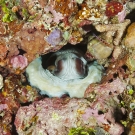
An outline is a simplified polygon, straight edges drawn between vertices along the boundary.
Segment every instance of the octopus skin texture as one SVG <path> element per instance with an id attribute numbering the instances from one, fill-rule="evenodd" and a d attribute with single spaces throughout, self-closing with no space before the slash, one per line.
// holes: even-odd
<path id="1" fill-rule="evenodd" d="M 31 85 L 39 89 L 41 94 L 45 94 L 49 96 L 50 97 L 60 97 L 65 94 L 67 94 L 71 97 L 75 97 L 82 98 L 86 89 L 89 85 L 89 84 L 99 82 L 101 81 L 103 71 L 103 67 L 96 62 L 89 64 L 87 62 L 84 58 L 82 54 L 75 50 L 65 50 L 63 51 L 57 52 L 54 54 L 56 57 L 53 67 L 49 69 L 44 69 L 42 65 L 42 61 L 41 57 L 38 58 L 31 62 L 27 68 L 26 71 L 28 78 L 29 81 Z"/>

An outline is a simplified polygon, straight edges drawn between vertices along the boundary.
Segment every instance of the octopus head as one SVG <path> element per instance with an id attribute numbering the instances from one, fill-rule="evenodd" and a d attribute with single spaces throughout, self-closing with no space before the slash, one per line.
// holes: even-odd
<path id="1" fill-rule="evenodd" d="M 59 51 L 52 54 L 49 54 L 49 58 L 48 55 L 46 58 L 42 56 L 36 59 L 30 63 L 26 70 L 28 80 L 32 86 L 36 87 L 41 92 L 39 93 L 47 95 L 50 97 L 60 97 L 65 94 L 67 94 L 71 97 L 76 97 L 80 98 L 84 97 L 84 93 L 89 84 L 93 83 L 100 82 L 102 76 L 103 70 L 102 66 L 100 65 L 95 61 L 96 62 L 88 63 L 85 59 L 83 53 L 80 51 L 76 49 L 63 49 Z"/>
<path id="2" fill-rule="evenodd" d="M 53 64 L 48 66 L 47 69 L 55 76 L 59 77 L 59 78 L 64 80 L 79 79 L 84 78 L 87 74 L 87 62 L 83 56 L 83 55 L 79 50 L 71 49 L 73 50 L 70 49 L 66 50 L 62 50 L 55 53 L 48 59 L 48 64 L 49 62 L 54 60 L 54 63 Z"/>

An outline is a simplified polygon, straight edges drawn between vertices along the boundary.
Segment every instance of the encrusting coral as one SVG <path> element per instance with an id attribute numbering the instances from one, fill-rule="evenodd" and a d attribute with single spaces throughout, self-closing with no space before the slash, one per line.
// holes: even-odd
<path id="1" fill-rule="evenodd" d="M 127 48 L 134 48 L 135 46 L 135 23 L 132 23 L 128 28 L 127 33 L 125 39 L 125 43 L 124 43 Z"/>

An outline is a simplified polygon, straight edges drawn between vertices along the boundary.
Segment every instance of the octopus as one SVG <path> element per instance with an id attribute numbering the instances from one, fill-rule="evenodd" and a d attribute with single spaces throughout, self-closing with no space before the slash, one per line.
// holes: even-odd
<path id="1" fill-rule="evenodd" d="M 60 97 L 63 95 L 67 94 L 71 97 L 76 97 L 80 98 L 84 97 L 84 93 L 89 84 L 94 83 L 100 82 L 102 77 L 103 71 L 103 67 L 96 62 L 96 61 L 89 63 L 85 58 L 83 53 L 79 50 L 74 48 L 69 48 L 71 49 L 61 49 L 61 50 L 54 53 L 46 60 L 46 66 L 44 66 L 42 61 L 43 61 L 42 57 L 39 57 L 32 61 L 26 69 L 26 73 L 28 78 L 29 83 L 33 86 L 39 89 L 40 93 L 43 94 L 47 95 L 50 97 Z"/>

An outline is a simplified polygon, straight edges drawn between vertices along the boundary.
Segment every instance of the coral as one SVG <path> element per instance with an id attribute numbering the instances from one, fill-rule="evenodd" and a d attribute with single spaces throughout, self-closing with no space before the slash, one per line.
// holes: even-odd
<path id="1" fill-rule="evenodd" d="M 125 63 L 130 71 L 135 71 L 135 51 L 132 51 L 132 54 L 128 55 L 126 62 L 127 63 Z"/>
<path id="2" fill-rule="evenodd" d="M 77 30 L 73 30 L 68 41 L 70 44 L 75 45 L 78 43 L 79 43 L 83 40 L 82 36 L 83 32 L 82 34 L 81 32 Z"/>
<path id="3" fill-rule="evenodd" d="M 60 30 L 56 29 L 54 29 L 49 35 L 46 40 L 48 43 L 54 46 L 58 45 L 61 41 L 62 39 L 62 34 Z"/>
<path id="4" fill-rule="evenodd" d="M 0 38 L 0 59 L 4 59 L 6 57 L 8 50 L 8 49 L 5 44 L 5 39 L 4 38 Z"/>
<path id="5" fill-rule="evenodd" d="M 0 133 L 3 135 L 7 134 L 11 135 L 12 127 L 12 115 L 16 113 L 17 109 L 19 108 L 19 104 L 14 100 L 13 101 L 12 97 L 9 97 L 5 98 L 0 92 L 0 117 L 1 115 L 0 120 Z"/>
<path id="6" fill-rule="evenodd" d="M 134 134 L 134 110 L 131 106 L 135 99 L 135 56 L 135 21 L 134 16 L 135 2 L 132 0 L 74 0 L 0 0 L 0 90 L 0 134 L 11 134 L 13 122 L 13 117 L 16 113 L 19 107 L 39 99 L 42 98 L 37 89 L 30 86 L 25 77 L 25 69 L 34 59 L 50 52 L 55 52 L 57 51 L 69 43 L 73 45 L 78 45 L 84 52 L 89 63 L 94 60 L 98 60 L 97 61 L 93 68 L 94 70 L 99 67 L 104 67 L 104 74 L 100 84 L 91 84 L 89 87 L 90 82 L 82 84 L 78 83 L 73 87 L 69 90 L 75 93 L 74 97 L 83 89 L 85 91 L 86 87 L 89 86 L 86 91 L 87 99 L 89 100 L 90 106 L 85 115 L 90 115 L 90 123 L 98 123 L 100 127 L 91 128 L 99 132 L 96 134 L 113 134 L 114 129 L 116 134 L 123 132 L 123 127 L 114 120 L 121 121 L 125 128 L 131 130 L 130 134 Z M 55 82 L 53 86 L 46 84 L 51 78 L 47 79 L 43 84 L 47 87 L 49 92 L 57 89 Z M 80 120 L 75 127 L 70 127 L 71 131 L 73 128 L 75 132 L 88 131 L 83 125 L 79 131 L 78 130 Z M 121 111 L 126 113 L 124 118 L 114 118 L 115 115 L 121 114 Z M 79 72 L 83 72 L 81 67 L 82 65 L 78 59 L 77 61 Z M 94 72 L 91 72 L 89 76 L 94 78 Z M 31 122 L 36 122 L 37 118 L 36 116 Z M 58 119 L 57 115 L 53 114 L 54 118 Z M 54 70 L 54 67 L 50 67 L 50 70 Z M 123 86 L 123 84 L 127 83 L 127 87 Z M 49 103 L 53 101 L 49 97 Z M 67 129 L 63 129 L 66 133 L 68 133 Z M 117 107 L 120 112 L 116 113 Z M 82 116 L 81 111 L 77 114 Z M 60 68 L 61 64 L 58 64 L 58 69 Z M 89 82 L 92 79 L 86 78 Z M 97 79 L 101 75 L 96 75 Z M 77 86 L 79 90 L 76 92 Z M 28 126 L 23 123 L 23 126 Z M 77 99 L 78 101 L 83 99 Z M 68 122 L 67 118 L 65 121 Z M 50 55 L 49 53 L 46 57 Z"/>
<path id="7" fill-rule="evenodd" d="M 94 37 L 94 39 L 93 39 L 88 42 L 86 56 L 87 54 L 87 59 L 89 56 L 89 55 L 95 58 L 96 59 L 104 59 L 109 57 L 113 50 L 113 45 L 106 43 L 104 39 L 102 39 L 102 36 L 98 36 L 100 37 Z"/>
<path id="8" fill-rule="evenodd" d="M 1 21 L 0 22 L 0 35 L 6 35 L 7 33 L 6 24 Z"/>
<path id="9" fill-rule="evenodd" d="M 13 39 L 15 38 L 13 38 L 9 39 L 6 43 L 6 46 L 8 46 L 8 51 L 7 56 L 10 60 L 10 58 L 19 54 L 19 49 L 15 40 Z"/>
<path id="10" fill-rule="evenodd" d="M 29 11 L 24 7 L 26 6 L 22 7 L 22 2 L 19 1 L 21 0 L 17 1 L 19 0 L 13 0 L 9 1 L 1 0 L 0 4 L 1 8 L 1 11 L 3 15 L 2 20 L 4 22 L 8 23 L 18 20 L 28 20 L 32 18 L 32 15 L 31 17 Z"/>
<path id="11" fill-rule="evenodd" d="M 110 100 L 107 97 L 109 96 L 111 98 L 113 97 L 114 99 L 114 100 L 118 101 L 118 100 L 114 98 L 116 96 L 123 92 L 126 88 L 126 83 L 122 82 L 121 79 L 118 78 L 113 81 L 114 82 L 109 83 L 105 82 L 107 83 L 103 83 L 99 85 L 98 84 L 96 85 L 91 85 L 93 84 L 89 85 L 89 86 L 85 92 L 85 98 L 86 96 L 89 100 L 94 92 L 95 93 L 94 100 L 92 104 L 93 107 L 97 107 L 96 106 L 100 108 L 101 110 L 106 108 L 104 102 L 105 104 L 105 100 Z M 100 100 L 100 102 L 97 101 Z M 110 94 L 111 91 L 111 96 Z M 109 106 L 109 101 L 108 104 Z M 96 105 L 98 104 L 99 106 Z M 99 93 L 100 91 L 100 95 Z M 102 105 L 103 103 L 103 107 Z"/>
<path id="12" fill-rule="evenodd" d="M 120 101 L 118 97 L 116 97 L 126 89 L 126 83 L 122 82 L 122 80 L 118 78 L 109 83 L 105 82 L 107 83 L 97 84 L 91 84 L 87 89 L 85 92 L 85 97 L 91 102 L 90 104 L 92 108 L 100 110 L 103 113 L 97 118 L 100 118 L 100 120 L 106 120 L 110 122 L 109 126 L 105 121 L 104 123 L 106 126 L 103 128 L 111 134 L 113 135 L 114 134 L 114 130 L 113 128 L 116 126 L 118 130 L 115 133 L 116 134 L 121 134 L 123 131 L 123 129 L 121 125 L 117 123 L 122 118 L 118 118 L 116 123 L 114 117 L 114 113 L 118 111 L 121 114 L 119 115 L 124 115 L 120 107 L 117 111 L 118 104 L 120 104 Z M 105 119 L 101 119 L 100 116 L 103 118 L 104 115 Z M 107 127 L 107 124 L 108 125 L 108 129 Z"/>
<path id="13" fill-rule="evenodd" d="M 17 76 L 13 74 L 11 74 L 7 76 L 6 79 L 3 80 L 4 86 L 2 89 L 2 92 L 0 94 L 0 127 L 0 134 L 4 135 L 6 134 L 11 135 L 11 133 L 13 129 L 13 115 L 15 115 L 17 111 L 21 104 L 19 103 L 25 103 L 30 102 L 36 100 L 38 100 L 40 96 L 38 95 L 37 91 L 32 88 L 29 86 L 22 86 L 22 82 L 21 84 L 22 79 L 21 76 Z M 2 82 L 1 83 L 2 85 Z"/>
<path id="14" fill-rule="evenodd" d="M 47 4 L 47 0 L 38 0 L 40 5 L 41 5 L 42 8 L 46 6 Z"/>
<path id="15" fill-rule="evenodd" d="M 108 123 L 108 128 L 110 125 L 109 132 L 112 135 L 113 135 L 112 130 L 113 132 L 115 128 L 118 130 L 115 130 L 115 135 L 119 135 L 123 132 L 123 128 L 120 124 L 116 123 L 110 124 L 104 116 L 106 115 L 104 114 L 99 114 L 97 109 L 94 109 L 90 108 L 89 104 L 90 102 L 85 99 L 81 99 L 71 98 L 73 99 L 65 98 L 55 98 L 49 99 L 51 98 L 44 98 L 46 99 L 35 102 L 29 106 L 21 107 L 18 111 L 16 116 L 15 121 L 16 128 L 19 134 L 26 134 L 30 133 L 37 134 L 37 130 L 39 134 L 40 133 L 47 133 L 53 135 L 57 134 L 56 133 L 60 135 L 67 135 L 70 129 L 70 133 L 71 133 L 76 130 L 77 132 L 82 126 L 87 132 L 94 131 L 95 131 L 96 134 L 97 128 L 99 126 L 104 127 L 104 123 Z M 106 133 L 104 130 L 100 133 Z M 87 130 L 88 126 L 91 129 Z M 105 127 L 107 128 L 107 124 Z"/>
<path id="16" fill-rule="evenodd" d="M 134 1 L 132 2 L 133 1 L 128 1 L 126 5 L 128 12 L 131 12 L 134 8 L 135 10 L 135 2 Z"/>
<path id="17" fill-rule="evenodd" d="M 19 47 L 20 48 L 26 52 L 24 55 L 26 56 L 29 62 L 33 60 L 36 56 L 37 55 L 43 53 L 51 48 L 49 44 L 44 40 L 44 38 L 46 35 L 46 33 L 45 33 L 40 30 L 34 30 L 33 32 L 29 32 L 29 29 L 22 29 L 21 31 L 17 32 L 17 33 L 15 37 L 18 43 Z"/>
<path id="18" fill-rule="evenodd" d="M 80 22 L 79 26 L 81 27 L 86 31 L 91 31 L 91 27 L 90 27 L 92 23 L 93 22 L 88 20 L 84 20 Z"/>
<path id="19" fill-rule="evenodd" d="M 69 135 L 81 134 L 79 135 L 84 134 L 94 135 L 96 131 L 94 129 L 90 128 L 89 128 L 77 127 L 79 128 L 74 128 L 70 129 L 69 133 L 67 134 Z"/>
<path id="20" fill-rule="evenodd" d="M 124 43 L 126 47 L 131 48 L 135 48 L 135 23 L 132 23 L 128 28 L 126 36 L 124 40 Z"/>
<path id="21" fill-rule="evenodd" d="M 114 51 L 113 49 L 113 54 L 112 55 L 115 60 L 119 58 L 119 57 L 122 53 L 122 47 L 120 46 L 115 46 Z"/>
<path id="22" fill-rule="evenodd" d="M 1 0 L 0 4 L 2 11 L 4 15 L 3 14 L 2 21 L 5 22 L 9 22 L 7 23 L 14 21 L 17 17 L 14 11 L 16 10 L 12 10 L 12 9 L 14 5 L 13 1 L 7 2 L 9 1 Z"/>
<path id="23" fill-rule="evenodd" d="M 101 5 L 96 4 L 98 5 L 91 4 L 93 5 L 88 5 L 86 1 L 86 4 L 82 4 L 81 6 L 81 10 L 79 10 L 77 17 L 78 15 L 78 19 L 83 20 L 89 20 L 93 22 L 93 23 L 96 22 L 97 23 L 101 21 L 104 22 L 107 20 L 107 16 L 106 18 L 105 15 L 103 13 L 105 12 Z"/>
<path id="24" fill-rule="evenodd" d="M 100 25 L 100 24 L 95 26 L 95 29 L 96 27 L 97 31 L 102 32 L 109 32 L 109 39 L 110 37 L 110 31 L 111 33 L 112 38 L 114 34 L 114 32 L 116 36 L 113 41 L 114 45 L 119 45 L 120 42 L 124 32 L 126 28 L 130 23 L 130 20 L 126 19 L 128 20 L 126 20 L 122 23 L 116 24 Z M 108 36 L 107 35 L 106 40 L 108 40 Z"/>
<path id="25" fill-rule="evenodd" d="M 65 16 L 71 16 L 71 14 L 76 14 L 78 10 L 77 2 L 76 4 L 75 2 L 71 0 L 72 1 L 68 0 L 64 1 L 66 0 L 56 0 L 54 6 L 54 10 L 55 8 L 56 12 L 58 12 L 64 15 Z"/>
<path id="26" fill-rule="evenodd" d="M 131 127 L 131 129 L 128 135 L 134 135 L 135 133 L 135 123 L 133 123 Z"/>
<path id="27" fill-rule="evenodd" d="M 113 16 L 117 15 L 118 13 L 122 11 L 123 7 L 123 6 L 120 2 L 114 1 L 112 1 L 108 3 L 107 2 L 105 14 L 110 17 Z"/>
<path id="28" fill-rule="evenodd" d="M 122 11 L 117 14 L 118 20 L 120 23 L 124 21 L 125 18 L 127 13 L 126 12 L 126 8 L 124 7 Z"/>
<path id="29" fill-rule="evenodd" d="M 41 96 L 39 96 L 37 91 L 35 91 L 37 90 L 28 85 L 25 86 L 25 84 L 23 87 L 22 83 L 22 79 L 21 75 L 19 75 L 9 74 L 6 78 L 3 83 L 4 83 L 4 86 L 2 90 L 2 94 L 6 97 L 4 98 L 9 97 L 11 96 L 13 99 L 14 100 L 20 101 L 20 103 L 24 103 L 33 101 L 38 99 Z"/>
<path id="30" fill-rule="evenodd" d="M 28 64 L 27 58 L 22 55 L 17 55 L 19 56 L 13 56 L 10 61 L 11 64 L 13 68 L 17 69 L 18 68 L 22 69 L 21 70 L 27 66 Z"/>
<path id="31" fill-rule="evenodd" d="M 123 68 L 124 64 L 125 65 L 127 58 L 127 56 L 125 56 L 123 57 L 116 60 L 117 61 L 112 60 L 112 61 L 107 68 L 106 73 L 106 74 L 107 75 L 103 76 L 102 80 L 102 84 L 104 82 L 109 82 L 107 81 L 113 80 L 117 77 L 121 78 L 122 79 L 126 78 L 125 79 L 128 77 L 126 73 Z"/>
<path id="32" fill-rule="evenodd" d="M 48 13 L 50 13 L 51 11 L 52 17 L 52 21 L 58 24 L 60 21 L 61 20 L 64 18 L 62 14 L 60 12 L 56 12 L 52 7 L 53 6 L 49 6 L 45 8 L 45 12 Z M 61 8 L 60 7 L 60 9 L 61 9 Z"/>

